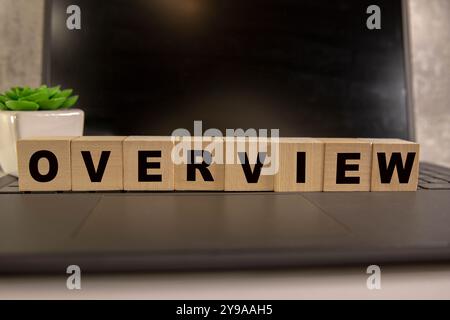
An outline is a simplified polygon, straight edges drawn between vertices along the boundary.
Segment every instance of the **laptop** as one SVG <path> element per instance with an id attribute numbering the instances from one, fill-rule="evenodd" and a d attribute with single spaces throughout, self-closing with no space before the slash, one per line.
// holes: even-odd
<path id="1" fill-rule="evenodd" d="M 180 1 L 176 0 L 118 1 L 59 0 L 46 2 L 43 83 L 73 88 L 80 96 L 80 104 L 86 115 L 86 135 L 169 135 L 177 128 L 193 129 L 194 121 L 201 120 L 204 128 L 279 129 L 281 136 L 400 138 L 414 140 L 414 116 L 412 111 L 407 26 L 404 3 L 399 0 L 377 1 L 382 13 L 381 29 L 369 30 L 366 25 L 368 1 L 249 0 L 243 1 L 217 0 Z M 64 272 L 69 265 L 78 265 L 83 272 L 235 269 L 450 261 L 450 169 L 421 162 L 419 188 L 416 192 L 338 192 L 284 193 L 260 192 L 89 192 L 19 193 L 17 179 L 9 175 L 0 179 L 0 273 Z M 81 30 L 66 29 L 68 5 L 78 5 L 81 12 Z"/>

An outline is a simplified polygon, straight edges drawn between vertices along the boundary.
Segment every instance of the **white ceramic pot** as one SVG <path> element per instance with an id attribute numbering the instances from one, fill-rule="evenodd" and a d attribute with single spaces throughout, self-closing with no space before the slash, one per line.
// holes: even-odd
<path id="1" fill-rule="evenodd" d="M 77 109 L 70 109 L 68 110 L 44 111 L 0 111 L 0 168 L 7 174 L 17 176 L 17 156 L 16 143 L 18 139 L 37 137 L 66 136 L 82 136 L 84 128 L 84 111 Z"/>

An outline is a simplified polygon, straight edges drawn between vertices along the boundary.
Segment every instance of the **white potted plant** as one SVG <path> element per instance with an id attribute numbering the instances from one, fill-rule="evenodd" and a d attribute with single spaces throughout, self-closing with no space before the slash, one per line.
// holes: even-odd
<path id="1" fill-rule="evenodd" d="M 59 86 L 50 88 L 44 85 L 38 88 L 20 87 L 13 88 L 0 95 L 0 165 L 1 169 L 4 173 L 17 176 L 17 158 L 16 141 L 23 138 L 57 136 L 82 136 L 84 127 L 84 111 L 77 109 L 70 109 L 78 102 L 78 96 L 72 96 L 72 89 L 61 90 Z"/>

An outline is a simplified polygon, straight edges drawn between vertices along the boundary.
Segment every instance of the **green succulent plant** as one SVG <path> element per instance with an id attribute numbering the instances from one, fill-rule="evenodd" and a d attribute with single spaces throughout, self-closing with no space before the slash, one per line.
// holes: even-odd
<path id="1" fill-rule="evenodd" d="M 20 87 L 14 87 L 2 94 L 0 94 L 0 110 L 26 111 L 66 109 L 75 105 L 79 97 L 76 95 L 72 96 L 73 90 L 69 89 L 61 90 L 60 86 L 50 87 L 44 85 L 38 88 Z"/>

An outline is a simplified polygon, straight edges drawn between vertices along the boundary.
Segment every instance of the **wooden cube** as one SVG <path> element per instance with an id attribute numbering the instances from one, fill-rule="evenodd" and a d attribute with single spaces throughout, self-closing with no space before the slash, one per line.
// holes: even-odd
<path id="1" fill-rule="evenodd" d="M 200 137 L 185 137 L 175 142 L 172 160 L 174 163 L 175 185 L 175 190 L 186 191 L 219 191 L 224 190 L 224 175 L 223 152 L 224 147 L 222 138 Z"/>
<path id="2" fill-rule="evenodd" d="M 371 186 L 371 191 L 417 191 L 419 172 L 419 154 L 420 148 L 419 144 L 399 139 L 368 139 L 372 144 L 372 163 Z"/>
<path id="3" fill-rule="evenodd" d="M 116 136 L 86 136 L 73 139 L 71 144 L 72 168 L 72 191 L 104 191 L 108 190 L 110 191 L 123 190 L 123 142 L 126 137 Z"/>
<path id="4" fill-rule="evenodd" d="M 341 138 L 328 138 L 319 140 L 325 143 L 324 179 L 324 191 L 370 191 L 372 148 L 370 142 L 361 139 Z"/>
<path id="5" fill-rule="evenodd" d="M 19 191 L 67 191 L 71 190 L 71 151 L 70 144 L 73 137 L 51 137 L 45 138 L 22 139 L 17 142 L 18 164 L 19 186 Z"/>
<path id="6" fill-rule="evenodd" d="M 274 145 L 278 147 L 279 164 L 278 171 L 274 178 L 274 192 L 310 192 L 314 191 L 318 192 L 323 190 L 324 143 L 316 139 L 308 138 L 280 138 L 278 144 Z"/>
<path id="7" fill-rule="evenodd" d="M 174 165 L 171 158 L 172 149 L 174 145 L 170 137 L 144 137 L 132 136 L 125 139 L 123 143 L 124 171 L 124 189 L 136 191 L 161 191 L 174 190 Z"/>
<path id="8" fill-rule="evenodd" d="M 271 153 L 271 143 L 270 139 L 264 138 L 225 138 L 226 161 L 225 170 L 225 191 L 274 191 L 274 176 L 276 173 L 276 164 Z"/>

